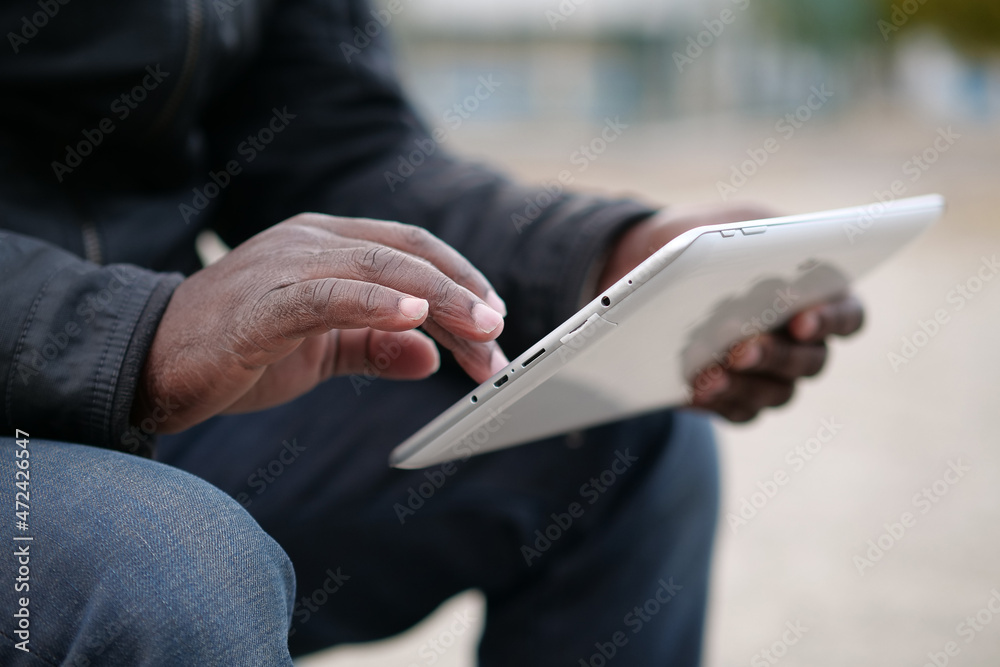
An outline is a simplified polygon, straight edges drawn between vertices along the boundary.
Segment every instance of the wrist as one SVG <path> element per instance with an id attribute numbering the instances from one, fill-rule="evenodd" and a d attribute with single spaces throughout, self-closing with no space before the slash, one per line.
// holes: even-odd
<path id="1" fill-rule="evenodd" d="M 663 245 L 683 230 L 661 241 L 659 237 L 664 236 L 665 220 L 663 211 L 640 221 L 625 230 L 617 237 L 604 257 L 603 265 L 594 273 L 598 276 L 592 298 L 598 295 L 636 267 Z"/>

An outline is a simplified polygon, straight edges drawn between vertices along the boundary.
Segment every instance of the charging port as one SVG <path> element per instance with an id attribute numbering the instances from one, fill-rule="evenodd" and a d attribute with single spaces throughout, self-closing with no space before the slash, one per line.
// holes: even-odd
<path id="1" fill-rule="evenodd" d="M 504 375 L 494 383 L 494 386 L 498 388 L 500 387 L 508 381 L 508 375 Z"/>

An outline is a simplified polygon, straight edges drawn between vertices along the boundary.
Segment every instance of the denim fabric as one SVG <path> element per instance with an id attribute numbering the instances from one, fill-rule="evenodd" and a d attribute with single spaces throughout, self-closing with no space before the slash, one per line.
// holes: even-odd
<path id="1" fill-rule="evenodd" d="M 392 446 L 467 387 L 447 373 L 421 384 L 335 380 L 293 403 L 264 413 L 218 418 L 160 443 L 159 456 L 214 483 L 232 496 L 174 467 L 106 450 L 32 439 L 29 530 L 19 532 L 14 524 L 16 443 L 0 439 L 0 498 L 8 513 L 7 584 L 1 585 L 0 665 L 289 665 L 289 649 L 297 655 L 340 643 L 378 639 L 407 629 L 456 592 L 476 587 L 486 594 L 488 610 L 479 656 L 482 667 L 552 665 L 695 666 L 700 658 L 718 488 L 714 441 L 706 419 L 686 412 L 661 413 L 422 471 L 389 470 L 385 461 Z M 30 535 L 30 592 L 14 593 L 18 559 L 13 535 Z M 29 596 L 31 654 L 14 649 L 19 596 Z M 432 664 L 435 653 L 428 648 L 416 664 Z"/>
<path id="2" fill-rule="evenodd" d="M 30 439 L 28 531 L 15 526 L 15 441 L 0 437 L 0 507 L 4 508 L 4 550 L 0 599 L 0 665 L 35 665 L 102 666 L 291 665 L 286 641 L 295 584 L 291 563 L 276 542 L 233 500 L 199 478 L 154 461 L 88 446 Z M 15 648 L 20 597 L 28 597 L 29 654 Z M 15 592 L 15 577 L 26 559 L 28 590 Z M 13 541 L 14 535 L 34 537 L 32 541 Z M 27 545 L 29 556 L 17 555 Z"/>
<path id="3" fill-rule="evenodd" d="M 479 655 L 482 667 L 587 665 L 688 666 L 699 665 L 718 495 L 716 449 L 707 419 L 689 412 L 666 412 L 419 471 L 390 470 L 386 462 L 391 448 L 468 390 L 468 384 L 446 371 L 417 384 L 358 377 L 332 380 L 292 403 L 261 413 L 216 418 L 184 433 L 159 440 L 158 457 L 205 478 L 237 499 L 284 548 L 294 563 L 298 583 L 290 641 L 293 656 L 339 643 L 367 641 L 401 632 L 426 616 L 448 597 L 473 587 L 486 593 L 488 613 Z M 433 650 L 414 664 L 432 664 Z"/>

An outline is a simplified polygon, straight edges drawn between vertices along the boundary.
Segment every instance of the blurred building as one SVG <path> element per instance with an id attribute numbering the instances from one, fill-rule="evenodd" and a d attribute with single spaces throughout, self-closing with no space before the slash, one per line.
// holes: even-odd
<path id="1" fill-rule="evenodd" d="M 479 77 L 490 73 L 503 89 L 476 110 L 476 120 L 559 119 L 598 119 L 615 113 L 634 120 L 653 120 L 696 114 L 763 112 L 798 106 L 811 86 L 825 83 L 839 93 L 830 109 L 885 94 L 937 114 L 1000 118 L 1000 68 L 995 61 L 970 63 L 933 32 L 911 27 L 905 11 L 894 25 L 891 10 L 868 0 L 542 0 L 376 0 L 380 8 L 368 28 L 373 33 L 387 28 L 393 34 L 403 72 L 426 114 L 439 114 L 475 90 Z"/>

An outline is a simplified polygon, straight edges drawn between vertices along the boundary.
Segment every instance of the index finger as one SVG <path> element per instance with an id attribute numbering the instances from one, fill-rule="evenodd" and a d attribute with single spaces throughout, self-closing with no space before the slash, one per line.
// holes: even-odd
<path id="1" fill-rule="evenodd" d="M 445 275 L 483 299 L 487 304 L 502 315 L 507 316 L 506 305 L 483 274 L 455 249 L 422 227 L 396 222 L 368 219 L 335 217 L 319 214 L 309 214 L 309 220 L 338 234 L 393 247 L 428 261 Z"/>

